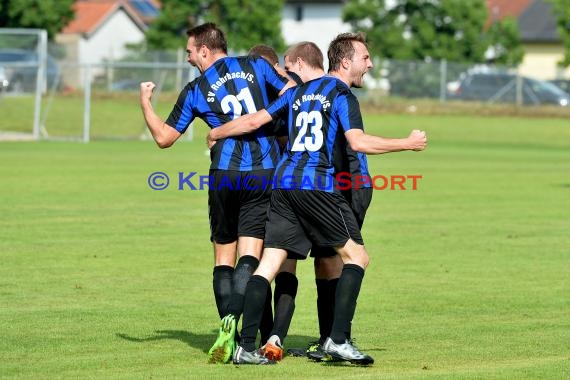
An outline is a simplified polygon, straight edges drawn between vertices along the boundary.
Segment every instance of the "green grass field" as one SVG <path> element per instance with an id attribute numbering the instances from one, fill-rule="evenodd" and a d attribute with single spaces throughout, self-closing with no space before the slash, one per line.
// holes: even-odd
<path id="1" fill-rule="evenodd" d="M 154 378 L 249 379 L 288 378 L 311 379 L 570 379 L 570 131 L 568 120 L 457 116 L 368 116 L 365 121 L 369 132 L 394 137 L 405 135 L 413 127 L 427 130 L 430 142 L 427 152 L 409 152 L 369 158 L 372 174 L 422 174 L 417 190 L 376 191 L 363 232 L 372 259 L 364 280 L 352 331 L 359 347 L 377 360 L 373 367 L 316 364 L 301 358 L 287 358 L 272 368 L 207 364 L 206 352 L 215 339 L 218 321 L 211 288 L 213 255 L 209 244 L 206 191 L 176 190 L 177 172 L 207 174 L 203 128 L 197 128 L 194 142 L 179 142 L 171 150 L 160 150 L 151 142 L 100 141 L 88 144 L 56 142 L 0 143 L 0 378 Z M 296 313 L 285 346 L 302 346 L 318 335 L 312 262 L 303 262 L 299 267 L 300 282 Z M 169 174 L 172 182 L 168 190 L 152 191 L 147 184 L 147 177 L 156 170 Z"/>

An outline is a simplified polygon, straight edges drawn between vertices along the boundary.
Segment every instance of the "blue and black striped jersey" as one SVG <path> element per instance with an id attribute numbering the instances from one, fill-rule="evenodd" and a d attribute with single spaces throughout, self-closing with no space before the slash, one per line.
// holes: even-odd
<path id="1" fill-rule="evenodd" d="M 332 155 L 339 160 L 333 163 L 337 171 L 336 174 L 342 173 L 342 177 L 346 179 L 348 174 L 354 179 L 356 177 L 370 177 L 370 172 L 369 174 L 367 157 L 365 153 L 357 152 L 353 151 L 346 139 L 342 143 L 340 141 L 337 148 L 340 152 Z M 369 182 L 359 183 L 357 190 L 360 188 L 367 188 L 372 187 L 371 181 Z M 354 191 L 354 188 L 350 189 Z"/>
<path id="2" fill-rule="evenodd" d="M 282 118 L 288 120 L 288 134 L 289 140 L 286 151 L 276 169 L 276 178 L 274 184 L 276 188 L 291 189 L 321 190 L 329 192 L 337 192 L 335 174 L 347 167 L 339 163 L 347 160 L 347 145 L 344 133 L 350 129 L 364 129 L 358 100 L 345 83 L 332 76 L 324 76 L 288 90 L 285 94 L 270 105 L 267 110 L 273 119 Z M 369 174 L 365 156 L 356 154 L 355 157 L 358 162 L 347 162 L 351 172 L 359 170 L 364 175 Z M 360 167 L 356 168 L 357 163 Z"/>
<path id="3" fill-rule="evenodd" d="M 361 152 L 355 152 L 348 146 L 348 150 L 352 151 L 352 158 L 349 162 L 349 171 L 353 176 L 357 175 L 370 177 L 370 175 L 368 167 L 368 163 L 366 154 Z M 372 187 L 372 183 L 371 182 L 361 185 L 365 188 Z"/>
<path id="4" fill-rule="evenodd" d="M 253 113 L 266 107 L 284 87 L 288 80 L 278 74 L 266 60 L 258 57 L 226 57 L 218 60 L 199 77 L 188 84 L 184 88 L 166 122 L 182 134 L 196 117 L 203 119 L 210 128 L 215 128 L 246 113 Z M 279 149 L 276 138 L 276 127 L 271 123 L 248 135 L 220 140 L 211 149 L 211 169 L 246 171 L 275 168 L 280 156 Z M 274 89 L 271 94 L 268 89 Z"/>

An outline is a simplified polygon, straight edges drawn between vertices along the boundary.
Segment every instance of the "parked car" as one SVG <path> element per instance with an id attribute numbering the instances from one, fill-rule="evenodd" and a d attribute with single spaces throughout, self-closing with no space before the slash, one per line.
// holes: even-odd
<path id="1" fill-rule="evenodd" d="M 36 81 L 39 62 L 37 52 L 19 49 L 0 49 L 0 67 L 3 67 L 5 84 L 8 91 L 19 92 L 34 91 L 36 87 Z M 59 80 L 60 70 L 54 58 L 48 55 L 46 69 L 46 79 L 47 89 L 52 88 L 55 82 Z M 0 77 L 1 82 L 3 77 Z"/>
<path id="2" fill-rule="evenodd" d="M 553 84 L 555 85 L 567 93 L 570 93 L 570 79 L 557 79 L 553 80 L 549 80 L 548 82 Z"/>
<path id="3" fill-rule="evenodd" d="M 140 91 L 140 86 L 141 80 L 139 79 L 125 79 L 112 83 L 109 90 L 114 91 L 136 92 Z"/>
<path id="4" fill-rule="evenodd" d="M 470 73 L 464 75 L 458 86 L 453 93 L 454 98 L 464 100 L 473 100 L 491 102 L 499 102 L 516 103 L 517 97 L 517 76 L 513 74 L 497 73 Z M 521 77 L 522 91 L 522 103 L 528 105 L 534 105 L 551 104 L 561 106 L 570 106 L 570 95 L 551 83 L 526 77 Z"/>

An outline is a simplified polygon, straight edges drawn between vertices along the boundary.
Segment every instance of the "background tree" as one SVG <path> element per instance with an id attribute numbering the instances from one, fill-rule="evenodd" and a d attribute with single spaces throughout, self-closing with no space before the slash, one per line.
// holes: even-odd
<path id="1" fill-rule="evenodd" d="M 522 62 L 524 55 L 524 49 L 523 49 L 516 19 L 512 17 L 508 17 L 500 21 L 494 23 L 490 26 L 485 35 L 487 45 L 492 51 L 494 55 L 493 60 L 494 63 L 510 66 L 517 66 Z"/>
<path id="2" fill-rule="evenodd" d="M 52 40 L 56 34 L 62 30 L 74 17 L 74 13 L 72 9 L 73 0 L 0 0 L 0 27 L 11 28 L 38 28 L 47 30 L 48 35 L 48 39 Z"/>
<path id="3" fill-rule="evenodd" d="M 570 66 L 570 7 L 567 0 L 549 0 L 553 7 L 554 13 L 557 19 L 558 31 L 565 47 L 565 54 L 563 60 L 559 62 L 559 66 L 566 67 Z"/>
<path id="4" fill-rule="evenodd" d="M 198 24 L 198 20 L 202 17 L 205 11 L 203 6 L 204 2 L 197 0 L 162 0 L 162 5 L 159 15 L 154 19 L 146 33 L 146 41 L 147 45 L 150 50 L 173 50 L 185 47 L 187 41 L 186 30 Z"/>
<path id="5" fill-rule="evenodd" d="M 487 37 L 484 29 L 487 16 L 486 0 L 394 0 L 389 2 L 382 0 L 349 0 L 343 10 L 343 20 L 350 23 L 353 29 L 366 32 L 371 54 L 375 56 L 377 64 L 376 73 L 370 73 L 378 78 L 380 71 L 387 72 L 391 94 L 409 97 L 441 97 L 442 83 L 459 80 L 461 73 L 465 72 L 474 63 L 484 63 L 486 50 L 491 46 L 496 54 L 495 62 L 513 65 L 522 62 L 523 53 L 515 19 L 494 24 Z M 445 59 L 448 63 L 443 77 L 440 61 Z"/>
<path id="6" fill-rule="evenodd" d="M 282 51 L 284 44 L 280 28 L 283 0 L 267 0 L 260 2 L 249 0 L 216 0 L 212 1 L 180 0 L 163 0 L 160 14 L 152 23 L 146 35 L 148 47 L 154 49 L 175 49 L 185 46 L 187 38 L 185 33 L 187 29 L 206 21 L 216 22 L 226 34 L 229 49 L 242 52 L 259 43 L 264 43 L 274 47 L 278 51 Z"/>
<path id="7" fill-rule="evenodd" d="M 232 49 L 239 52 L 246 52 L 253 46 L 257 44 L 263 43 L 273 47 L 278 52 L 282 52 L 285 46 L 281 31 L 281 16 L 283 8 L 283 0 L 266 0 L 262 1 L 244 0 L 222 0 L 213 2 L 210 8 L 210 12 L 207 19 L 217 23 L 225 31 L 229 46 Z"/>
<path id="8" fill-rule="evenodd" d="M 484 0 L 473 0 L 469 1 L 457 0 L 436 1 L 430 0 L 396 0 L 393 6 L 387 10 L 385 0 L 349 0 L 343 11 L 343 20 L 350 23 L 354 29 L 366 32 L 373 53 L 385 58 L 406 59 L 446 59 L 454 61 L 483 62 L 486 48 L 481 38 L 487 13 Z"/>

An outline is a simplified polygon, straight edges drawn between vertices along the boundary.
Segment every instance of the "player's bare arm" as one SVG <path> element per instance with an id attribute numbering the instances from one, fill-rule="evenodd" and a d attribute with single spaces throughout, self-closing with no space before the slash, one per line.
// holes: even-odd
<path id="1" fill-rule="evenodd" d="M 265 124 L 271 121 L 273 117 L 264 109 L 252 114 L 247 114 L 239 117 L 219 127 L 211 129 L 207 137 L 208 146 L 211 142 L 232 136 L 239 136 L 253 132 Z"/>
<path id="2" fill-rule="evenodd" d="M 152 135 L 155 141 L 160 148 L 167 148 L 173 145 L 174 143 L 181 135 L 176 129 L 166 124 L 154 111 L 151 100 L 153 91 L 156 86 L 153 82 L 142 82 L 140 85 L 140 102 L 146 124 Z"/>
<path id="3" fill-rule="evenodd" d="M 347 140 L 354 151 L 370 154 L 380 154 L 403 151 L 409 150 L 416 151 L 421 151 L 425 149 L 427 145 L 427 137 L 424 131 L 417 130 L 413 130 L 407 138 L 386 138 L 367 134 L 360 129 L 351 129 L 345 133 Z"/>

